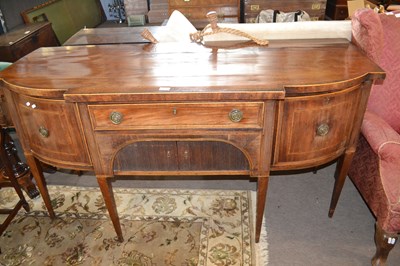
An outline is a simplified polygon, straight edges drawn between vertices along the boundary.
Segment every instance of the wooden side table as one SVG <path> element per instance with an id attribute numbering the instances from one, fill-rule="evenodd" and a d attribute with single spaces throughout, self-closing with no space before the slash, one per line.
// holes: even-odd
<path id="1" fill-rule="evenodd" d="M 13 62 L 33 51 L 40 47 L 59 46 L 60 44 L 56 36 L 55 35 L 50 22 L 42 22 L 40 23 L 34 23 L 25 25 L 0 36 L 0 61 Z"/>
<path id="2" fill-rule="evenodd" d="M 343 20 L 349 17 L 348 13 L 347 0 L 328 0 L 327 2 L 326 11 L 326 15 L 329 19 L 336 20 Z"/>

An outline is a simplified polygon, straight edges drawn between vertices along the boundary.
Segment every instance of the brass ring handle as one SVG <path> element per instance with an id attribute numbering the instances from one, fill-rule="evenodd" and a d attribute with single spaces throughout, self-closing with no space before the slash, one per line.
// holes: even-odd
<path id="1" fill-rule="evenodd" d="M 232 122 L 240 122 L 242 120 L 243 116 L 243 112 L 237 109 L 233 109 L 229 114 L 229 117 Z"/>
<path id="2" fill-rule="evenodd" d="M 118 112 L 111 112 L 110 117 L 111 122 L 114 124 L 116 124 L 116 125 L 121 123 L 123 118 L 123 117 L 122 113 Z"/>
<path id="3" fill-rule="evenodd" d="M 328 134 L 329 130 L 330 129 L 328 124 L 324 123 L 322 124 L 321 124 L 317 127 L 317 131 L 316 132 L 318 136 L 324 136 Z"/>
<path id="4" fill-rule="evenodd" d="M 39 128 L 39 132 L 42 137 L 47 138 L 49 135 L 49 130 L 44 127 L 45 126 L 40 126 Z"/>

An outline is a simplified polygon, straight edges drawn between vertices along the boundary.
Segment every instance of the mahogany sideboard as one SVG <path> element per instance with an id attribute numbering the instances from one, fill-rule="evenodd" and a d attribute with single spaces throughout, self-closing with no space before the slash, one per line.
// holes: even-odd
<path id="1" fill-rule="evenodd" d="M 199 44 L 175 44 L 169 43 L 124 45 L 72 46 L 38 49 L 0 73 L 2 86 L 27 160 L 51 217 L 55 217 L 39 162 L 65 168 L 94 171 L 118 237 L 122 241 L 123 237 L 113 195 L 112 181 L 114 177 L 125 176 L 196 175 L 247 175 L 258 180 L 255 240 L 258 241 L 262 222 L 270 170 L 287 170 L 314 167 L 339 159 L 336 181 L 330 210 L 334 209 L 355 149 L 366 104 L 372 83 L 385 77 L 385 73 L 359 51 L 357 47 L 345 40 L 279 40 L 270 42 L 268 47 L 243 44 L 239 46 L 217 45 L 206 47 Z"/>

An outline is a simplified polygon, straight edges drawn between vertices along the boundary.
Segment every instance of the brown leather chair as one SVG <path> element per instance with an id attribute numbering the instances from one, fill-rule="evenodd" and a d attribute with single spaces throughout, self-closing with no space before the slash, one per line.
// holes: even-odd
<path id="1" fill-rule="evenodd" d="M 30 210 L 29 206 L 24 196 L 20 186 L 14 174 L 12 163 L 10 162 L 10 158 L 5 148 L 5 144 L 7 137 L 7 133 L 4 128 L 0 127 L 0 163 L 1 167 L 0 180 L 0 189 L 6 187 L 13 187 L 15 191 L 19 196 L 19 200 L 13 208 L 0 208 L 0 215 L 7 215 L 5 220 L 0 226 L 0 235 L 4 234 L 3 233 L 21 208 L 22 206 L 26 211 Z M 0 251 L 1 253 L 1 246 Z"/>

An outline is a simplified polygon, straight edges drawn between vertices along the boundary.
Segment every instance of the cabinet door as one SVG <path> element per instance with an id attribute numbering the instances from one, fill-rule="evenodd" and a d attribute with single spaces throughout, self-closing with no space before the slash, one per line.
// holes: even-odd
<path id="1" fill-rule="evenodd" d="M 249 170 L 249 165 L 247 159 L 241 151 L 232 145 L 221 141 L 141 141 L 129 144 L 120 150 L 115 157 L 114 162 L 114 172 L 119 173 L 133 171 L 154 171 L 158 172 L 167 171 L 210 171 Z"/>
<path id="2" fill-rule="evenodd" d="M 114 172 L 135 171 L 174 171 L 178 170 L 177 148 L 176 141 L 140 141 L 142 142 L 137 142 L 127 145 L 118 152 L 114 160 Z"/>
<path id="3" fill-rule="evenodd" d="M 331 161 L 339 156 L 345 149 L 350 138 L 353 121 L 358 108 L 360 93 L 359 86 L 338 92 L 311 96 L 287 98 L 284 103 L 283 110 L 283 114 L 280 120 L 280 125 L 278 129 L 276 150 L 274 156 L 274 169 L 284 169 L 287 165 L 291 168 L 301 168 L 310 167 Z"/>
<path id="4" fill-rule="evenodd" d="M 48 163 L 61 167 L 72 165 L 72 168 L 81 166 L 85 167 L 90 165 L 89 158 L 86 145 L 78 123 L 76 118 L 73 104 L 67 104 L 61 100 L 51 100 L 28 97 L 21 95 L 15 95 L 18 105 L 17 106 L 25 136 L 27 136 L 29 145 L 32 152 L 42 160 Z"/>
<path id="5" fill-rule="evenodd" d="M 180 170 L 194 171 L 209 170 L 223 170 L 227 171 L 232 170 L 249 170 L 249 165 L 246 157 L 239 149 L 230 144 L 219 141 L 178 141 L 179 166 Z"/>

